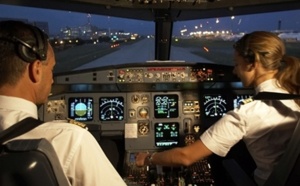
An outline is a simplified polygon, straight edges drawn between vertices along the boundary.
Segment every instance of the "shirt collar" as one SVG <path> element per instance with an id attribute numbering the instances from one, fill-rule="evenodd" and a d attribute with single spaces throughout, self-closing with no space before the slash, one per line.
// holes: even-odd
<path id="1" fill-rule="evenodd" d="M 279 92 L 286 93 L 288 92 L 279 87 L 278 81 L 275 79 L 270 79 L 268 80 L 267 80 L 258 85 L 255 89 L 256 94 L 263 91 L 270 92 Z"/>
<path id="2" fill-rule="evenodd" d="M 13 110 L 27 113 L 31 116 L 37 119 L 38 117 L 37 111 L 37 107 L 33 102 L 20 98 L 16 97 L 6 96 L 0 95 L 0 108 L 3 109 Z"/>

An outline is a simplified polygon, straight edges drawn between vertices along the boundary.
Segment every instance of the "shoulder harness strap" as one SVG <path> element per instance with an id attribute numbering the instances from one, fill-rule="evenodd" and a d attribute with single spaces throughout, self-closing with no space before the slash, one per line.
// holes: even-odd
<path id="1" fill-rule="evenodd" d="M 18 122 L 7 129 L 5 130 L 0 133 L 0 144 L 1 144 L 6 141 L 16 137 L 25 133 L 29 131 L 43 123 L 44 123 L 43 121 L 30 117 L 28 117 Z"/>

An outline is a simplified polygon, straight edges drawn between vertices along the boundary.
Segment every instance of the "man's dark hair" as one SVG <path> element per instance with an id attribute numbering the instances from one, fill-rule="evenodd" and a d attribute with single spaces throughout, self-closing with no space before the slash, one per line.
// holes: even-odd
<path id="1" fill-rule="evenodd" d="M 24 72 L 27 65 L 37 59 L 41 60 L 45 60 L 47 56 L 47 52 L 48 42 L 47 40 L 48 36 L 38 28 L 29 24 L 19 21 L 10 20 L 0 22 L 0 87 L 6 84 L 14 85 L 20 78 Z"/>

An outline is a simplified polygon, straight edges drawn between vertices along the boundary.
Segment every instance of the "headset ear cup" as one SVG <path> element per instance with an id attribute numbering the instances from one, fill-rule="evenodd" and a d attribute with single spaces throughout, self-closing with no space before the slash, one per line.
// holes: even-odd
<path id="1" fill-rule="evenodd" d="M 48 44 L 46 36 L 42 31 L 35 27 L 33 27 L 32 30 L 34 32 L 36 40 L 35 44 L 31 45 L 34 47 L 32 48 L 35 54 L 37 55 L 36 58 L 40 60 L 46 60 L 47 56 L 47 52 Z"/>
<path id="2" fill-rule="evenodd" d="M 30 63 L 35 61 L 37 59 L 36 56 L 33 51 L 30 51 L 31 49 L 21 44 L 18 44 L 17 49 L 18 53 L 22 60 L 23 59 L 25 61 Z"/>
<path id="3" fill-rule="evenodd" d="M 46 60 L 47 56 L 47 47 L 48 43 L 47 41 L 47 37 L 42 31 L 35 27 L 30 27 L 30 28 L 33 33 L 35 38 L 34 40 L 24 41 L 19 39 L 15 37 L 15 39 L 19 42 L 18 46 L 18 50 L 17 48 L 20 57 L 25 61 L 30 63 L 33 62 L 38 59 L 39 60 Z"/>

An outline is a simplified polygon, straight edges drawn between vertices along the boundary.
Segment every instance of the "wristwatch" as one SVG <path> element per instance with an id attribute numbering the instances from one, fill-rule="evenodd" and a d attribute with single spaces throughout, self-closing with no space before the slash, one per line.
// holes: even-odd
<path id="1" fill-rule="evenodd" d="M 157 153 L 155 152 L 153 153 L 152 153 L 148 155 L 147 154 L 146 161 L 146 165 L 152 166 L 153 164 L 153 156 Z"/>

